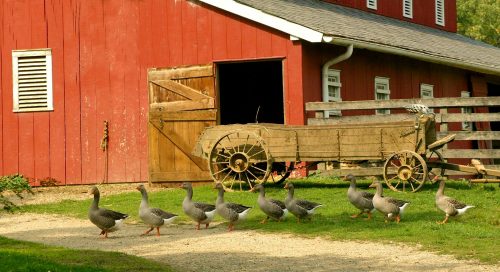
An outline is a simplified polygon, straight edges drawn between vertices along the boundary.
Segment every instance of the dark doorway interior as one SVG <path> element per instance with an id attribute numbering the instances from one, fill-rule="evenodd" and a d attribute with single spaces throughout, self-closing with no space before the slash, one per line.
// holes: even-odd
<path id="1" fill-rule="evenodd" d="M 219 95 L 220 125 L 239 123 L 241 124 L 250 123 L 275 123 L 284 124 L 282 60 L 276 60 L 274 61 L 265 61 L 230 63 L 217 64 L 217 71 L 219 86 Z"/>
<path id="2" fill-rule="evenodd" d="M 488 96 L 500 96 L 500 85 L 492 84 L 488 84 Z M 492 122 L 490 124 L 492 132 L 493 131 L 500 131 L 500 122 Z M 498 140 L 493 140 L 492 143 L 492 148 L 495 149 L 500 149 L 500 141 Z M 496 113 L 500 112 L 500 107 L 490 107 L 489 110 L 490 113 Z M 494 159 L 494 164 L 500 164 L 500 159 Z"/>

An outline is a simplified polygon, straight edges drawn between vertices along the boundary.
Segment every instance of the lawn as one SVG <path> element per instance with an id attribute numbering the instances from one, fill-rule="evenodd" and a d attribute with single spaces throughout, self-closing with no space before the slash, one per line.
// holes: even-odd
<path id="1" fill-rule="evenodd" d="M 73 250 L 60 247 L 50 246 L 36 243 L 17 241 L 0 236 L 0 271 L 6 272 L 13 271 L 66 271 L 81 272 L 104 271 L 173 271 L 168 265 L 162 264 L 134 256 L 121 253 L 97 251 L 98 250 Z"/>
<path id="2" fill-rule="evenodd" d="M 256 204 L 257 194 L 245 191 L 226 193 L 225 201 L 235 202 L 255 207 L 251 212 L 247 220 L 238 225 L 236 229 L 250 229 L 265 232 L 291 233 L 308 237 L 322 236 L 335 240 L 371 241 L 384 243 L 393 242 L 415 245 L 421 245 L 422 249 L 445 254 L 451 254 L 461 259 L 476 259 L 485 263 L 496 264 L 500 261 L 500 240 L 498 234 L 500 230 L 500 188 L 496 185 L 474 185 L 470 188 L 464 180 L 448 181 L 445 193 L 475 207 L 459 218 L 451 218 L 448 224 L 439 225 L 435 222 L 444 219 L 444 214 L 435 207 L 434 200 L 437 185 L 425 185 L 421 191 L 416 193 L 400 193 L 384 189 L 384 195 L 406 200 L 411 202 L 400 224 L 393 222 L 385 223 L 382 214 L 376 213 L 371 221 L 349 218 L 358 211 L 348 202 L 346 195 L 348 184 L 335 178 L 325 178 L 312 177 L 294 181 L 296 197 L 323 203 L 324 207 L 318 209 L 312 221 L 298 224 L 293 216 L 289 216 L 284 222 L 277 223 L 272 221 L 264 225 L 259 223 L 265 217 Z M 63 214 L 85 219 L 91 200 L 83 201 L 65 201 L 55 204 L 34 205 L 22 207 L 21 212 L 49 213 Z M 139 191 L 110 196 L 101 199 L 101 206 L 130 214 L 129 223 L 139 222 L 138 211 L 140 196 Z M 180 220 L 190 221 L 182 212 L 182 201 L 186 192 L 181 189 L 166 189 L 160 192 L 150 193 L 150 204 L 181 215 Z M 194 201 L 214 203 L 217 194 L 212 186 L 194 187 Z M 284 200 L 286 193 L 282 185 L 270 185 L 266 185 L 266 196 Z M 358 188 L 366 189 L 371 182 L 367 180 L 358 180 Z M 100 190 L 106 190 L 105 184 Z M 218 216 L 215 220 L 223 220 Z"/>

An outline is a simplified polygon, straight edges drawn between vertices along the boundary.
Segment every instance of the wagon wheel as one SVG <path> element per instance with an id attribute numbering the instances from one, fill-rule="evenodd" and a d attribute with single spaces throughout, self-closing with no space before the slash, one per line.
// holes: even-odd
<path id="1" fill-rule="evenodd" d="M 418 191 L 423 185 L 427 177 L 427 166 L 425 160 L 418 154 L 412 151 L 405 150 L 396 153 L 390 156 L 386 161 L 384 165 L 384 171 L 383 173 L 384 179 L 389 188 L 395 191 L 403 191 L 410 190 L 414 192 Z"/>
<path id="2" fill-rule="evenodd" d="M 295 162 L 274 162 L 272 166 L 272 170 L 270 175 L 267 181 L 279 184 L 283 183 L 290 175 L 293 170 L 294 170 L 295 166 Z"/>
<path id="3" fill-rule="evenodd" d="M 446 161 L 440 152 L 436 150 L 433 150 L 426 154 L 426 161 L 429 165 L 431 163 L 446 162 Z M 433 184 L 437 182 L 437 181 L 436 177 L 445 175 L 445 170 L 447 169 L 441 168 L 433 168 L 429 166 L 428 167 L 428 180 Z"/>
<path id="4" fill-rule="evenodd" d="M 247 131 L 233 131 L 224 135 L 216 141 L 212 148 L 208 158 L 210 174 L 213 180 L 222 183 L 225 189 L 232 190 L 234 185 L 237 183 L 242 191 L 242 184 L 247 183 L 252 188 L 254 183 L 261 183 L 267 180 L 271 171 L 272 161 L 267 147 L 263 139 L 255 133 Z"/>

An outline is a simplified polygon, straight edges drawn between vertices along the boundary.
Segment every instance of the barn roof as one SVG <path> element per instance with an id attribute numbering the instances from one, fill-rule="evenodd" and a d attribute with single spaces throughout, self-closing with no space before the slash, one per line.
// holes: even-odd
<path id="1" fill-rule="evenodd" d="M 457 34 L 378 15 L 317 0 L 199 0 L 205 3 L 282 31 L 294 37 L 312 42 L 326 42 L 341 45 L 353 44 L 355 48 L 364 48 L 375 51 L 405 56 L 422 60 L 489 74 L 500 75 L 500 48 L 495 47 Z"/>

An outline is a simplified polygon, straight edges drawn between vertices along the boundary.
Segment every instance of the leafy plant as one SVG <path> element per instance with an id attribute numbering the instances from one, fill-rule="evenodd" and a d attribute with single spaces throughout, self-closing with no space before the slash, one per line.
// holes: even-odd
<path id="1" fill-rule="evenodd" d="M 60 182 L 54 178 L 50 177 L 46 177 L 46 178 L 40 180 L 40 185 L 44 187 L 51 187 L 55 186 Z"/>
<path id="2" fill-rule="evenodd" d="M 13 193 L 19 198 L 23 199 L 22 193 L 27 192 L 33 194 L 28 179 L 19 174 L 14 174 L 16 175 L 12 175 L 4 176 L 0 177 L 0 207 L 4 210 L 11 212 L 18 207 L 4 195 L 4 191 L 5 192 L 9 191 Z"/>

